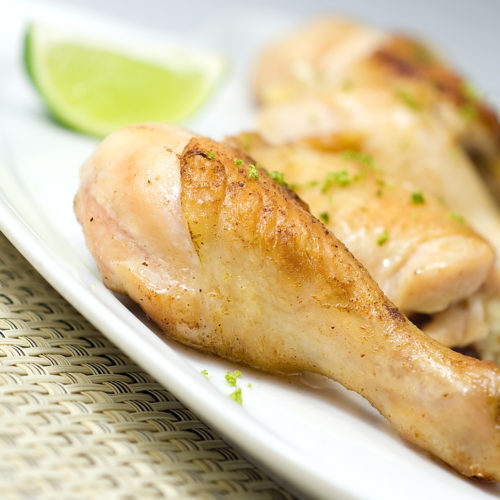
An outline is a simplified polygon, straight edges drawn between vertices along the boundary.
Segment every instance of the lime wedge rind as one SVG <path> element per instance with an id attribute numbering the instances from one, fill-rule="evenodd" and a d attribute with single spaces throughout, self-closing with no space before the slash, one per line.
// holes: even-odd
<path id="1" fill-rule="evenodd" d="M 69 128 L 95 136 L 102 136 L 131 123 L 141 121 L 161 121 L 179 124 L 191 117 L 208 99 L 227 70 L 227 62 L 223 56 L 205 51 L 183 49 L 171 44 L 145 44 L 135 43 L 130 50 L 125 51 L 122 44 L 110 41 L 102 42 L 69 35 L 39 24 L 31 24 L 26 31 L 24 47 L 24 61 L 27 74 L 42 97 L 48 109 L 55 119 Z M 80 69 L 87 66 L 92 69 L 81 75 L 81 86 L 88 91 L 83 93 L 89 97 L 76 99 L 74 89 L 79 86 L 78 76 Z M 63 54 L 63 63 L 53 60 L 57 54 Z M 83 65 L 78 65 L 78 58 L 83 59 Z"/>

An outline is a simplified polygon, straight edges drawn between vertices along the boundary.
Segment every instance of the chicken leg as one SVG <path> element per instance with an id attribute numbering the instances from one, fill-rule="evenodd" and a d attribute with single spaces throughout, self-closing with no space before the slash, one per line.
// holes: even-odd
<path id="1" fill-rule="evenodd" d="M 271 179 L 240 151 L 171 126 L 150 124 L 132 126 L 107 138 L 82 168 L 81 185 L 75 199 L 75 210 L 106 284 L 115 291 L 128 293 L 165 332 L 183 343 L 275 373 L 306 371 L 322 374 L 361 394 L 409 440 L 435 454 L 464 474 L 500 481 L 500 430 L 499 425 L 500 377 L 497 364 L 475 360 L 452 351 L 424 335 L 393 306 L 366 271 L 339 240 L 313 216 L 295 194 Z"/>

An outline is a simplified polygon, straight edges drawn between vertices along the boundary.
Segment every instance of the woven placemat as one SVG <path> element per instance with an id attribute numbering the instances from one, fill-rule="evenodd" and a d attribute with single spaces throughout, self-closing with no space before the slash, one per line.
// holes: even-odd
<path id="1" fill-rule="evenodd" d="M 227 443 L 95 329 L 45 281 L 0 233 L 0 498 L 141 498 L 176 498 L 285 499 L 293 497 Z"/>

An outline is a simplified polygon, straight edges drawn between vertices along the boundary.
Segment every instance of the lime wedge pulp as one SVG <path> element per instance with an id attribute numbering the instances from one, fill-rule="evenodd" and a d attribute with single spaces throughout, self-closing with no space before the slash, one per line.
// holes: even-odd
<path id="1" fill-rule="evenodd" d="M 115 49 L 106 44 L 97 45 L 93 42 L 83 42 L 73 36 L 59 33 L 48 27 L 33 23 L 27 29 L 24 48 L 25 67 L 29 76 L 45 102 L 49 110 L 58 121 L 71 128 L 91 135 L 102 136 L 132 123 L 152 121 L 179 123 L 191 116 L 206 100 L 225 70 L 225 60 L 219 55 L 179 49 L 175 46 L 155 47 L 151 52 L 154 57 L 145 56 L 147 49 L 138 54 L 136 49 L 132 55 L 121 48 Z"/>

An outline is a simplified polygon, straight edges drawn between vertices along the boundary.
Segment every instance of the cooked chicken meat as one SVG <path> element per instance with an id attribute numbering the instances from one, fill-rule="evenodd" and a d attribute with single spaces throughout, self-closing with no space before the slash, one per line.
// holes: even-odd
<path id="1" fill-rule="evenodd" d="M 240 151 L 171 126 L 148 124 L 129 127 L 108 137 L 82 168 L 81 185 L 75 200 L 75 211 L 106 284 L 113 290 L 129 294 L 160 327 L 177 340 L 215 354 L 273 372 L 309 371 L 323 374 L 360 393 L 394 425 L 404 437 L 437 455 L 465 475 L 500 480 L 500 428 L 499 424 L 500 378 L 497 365 L 457 354 L 422 333 L 393 306 L 367 272 L 339 240 L 312 215 L 294 193 L 271 179 Z"/>
<path id="2" fill-rule="evenodd" d="M 254 77 L 254 88 L 261 104 L 271 104 L 301 97 L 306 93 L 318 91 L 323 88 L 330 89 L 332 85 L 349 86 L 350 82 L 344 80 L 344 76 L 356 62 L 370 55 L 388 37 L 382 32 L 347 20 L 327 17 L 308 24 L 305 28 L 298 30 L 295 34 L 273 44 L 262 53 Z"/>
<path id="3" fill-rule="evenodd" d="M 434 50 L 417 40 L 406 36 L 392 35 L 346 19 L 331 17 L 324 17 L 308 24 L 291 35 L 272 45 L 261 54 L 254 77 L 254 86 L 257 97 L 261 105 L 270 105 L 324 92 L 331 94 L 332 90 L 348 93 L 379 91 L 380 95 L 391 94 L 415 111 L 431 112 L 435 117 L 439 117 L 455 136 L 478 168 L 496 174 L 500 167 L 500 123 L 494 111 L 459 74 L 445 64 Z M 497 184 L 493 189 L 500 195 Z"/>
<path id="4" fill-rule="evenodd" d="M 322 151 L 303 143 L 280 146 L 271 146 L 255 134 L 242 134 L 229 141 L 246 150 L 262 166 L 276 169 L 309 206 L 312 214 L 322 219 L 326 226 L 347 246 L 366 268 L 388 297 L 406 314 L 422 313 L 433 314 L 454 305 L 445 315 L 440 315 L 439 329 L 435 320 L 425 324 L 425 331 L 447 345 L 462 346 L 483 337 L 487 331 L 485 323 L 478 320 L 477 315 L 468 315 L 468 305 L 454 306 L 459 302 L 470 298 L 478 291 L 490 272 L 494 258 L 492 248 L 464 223 L 450 218 L 449 211 L 430 194 L 425 196 L 409 184 L 395 182 L 382 171 L 370 156 L 339 147 L 340 151 Z"/>
<path id="5" fill-rule="evenodd" d="M 341 19 L 325 18 L 310 24 L 266 50 L 257 66 L 255 81 L 256 93 L 262 107 L 259 118 L 259 131 L 267 141 L 275 145 L 288 144 L 305 138 L 323 150 L 336 149 L 342 137 L 354 138 L 351 148 L 372 156 L 383 171 L 398 182 L 409 182 L 426 195 L 433 195 L 444 202 L 453 217 L 467 222 L 492 245 L 496 255 L 500 255 L 500 214 L 497 201 L 492 198 L 488 188 L 500 195 L 500 138 L 500 124 L 494 113 L 471 89 L 462 78 L 446 66 L 432 50 L 420 43 L 407 37 L 390 35 Z M 452 339 L 449 334 L 457 324 L 466 325 L 465 330 L 486 331 L 484 322 L 489 323 L 489 330 L 500 330 L 500 324 L 492 319 L 491 311 L 500 305 L 500 259 L 496 258 L 493 270 L 479 296 L 455 305 L 425 326 L 429 332 L 441 332 L 440 338 Z M 485 184 L 478 173 L 483 173 L 490 185 Z M 448 334 L 441 335 L 448 322 Z M 471 318 L 483 318 L 479 322 Z"/>
<path id="6" fill-rule="evenodd" d="M 464 347 L 470 345 L 479 340 L 485 341 L 489 332 L 490 328 L 486 315 L 484 304 L 484 297 L 480 294 L 473 294 L 467 299 L 454 304 L 442 311 L 426 318 L 419 318 L 418 315 L 412 318 L 421 329 L 428 335 L 448 346 L 459 347 Z"/>
<path id="7" fill-rule="evenodd" d="M 323 115 L 332 112 L 330 117 L 310 125 L 310 108 L 300 101 L 268 108 L 262 112 L 259 128 L 264 138 L 275 145 L 285 144 L 304 137 L 321 138 L 323 144 L 327 143 L 327 136 L 337 132 L 348 133 L 363 137 L 360 149 L 374 157 L 384 172 L 399 182 L 409 182 L 421 190 L 443 200 L 452 212 L 464 219 L 495 248 L 496 253 L 500 255 L 500 213 L 498 208 L 471 162 L 460 146 L 438 122 L 433 122 L 409 109 L 404 104 L 376 95 L 362 97 L 351 95 L 342 102 L 330 103 L 334 98 L 320 101 Z M 491 287 L 498 287 L 500 276 L 500 263 L 497 263 L 497 270 Z M 293 128 L 298 132 L 292 136 Z M 317 103 L 320 108 L 319 96 Z"/>
<path id="8" fill-rule="evenodd" d="M 313 23 L 267 50 L 259 61 L 255 78 L 257 96 L 264 106 L 260 118 L 260 131 L 273 145 L 307 137 L 321 137 L 324 147 L 340 133 L 355 136 L 363 150 L 373 154 L 383 169 L 391 175 L 404 179 L 442 198 L 454 210 L 465 217 L 483 236 L 492 240 L 496 249 L 500 251 L 500 220 L 498 208 L 478 176 L 471 156 L 486 169 L 489 164 L 493 169 L 500 157 L 500 124 L 492 111 L 476 97 L 462 79 L 450 70 L 425 46 L 407 38 L 383 35 L 376 31 L 344 20 L 327 18 Z M 316 76 L 312 79 L 303 78 L 297 67 L 308 67 L 308 72 Z M 353 50 L 361 45 L 363 50 Z M 287 91 L 293 85 L 294 92 Z"/>

